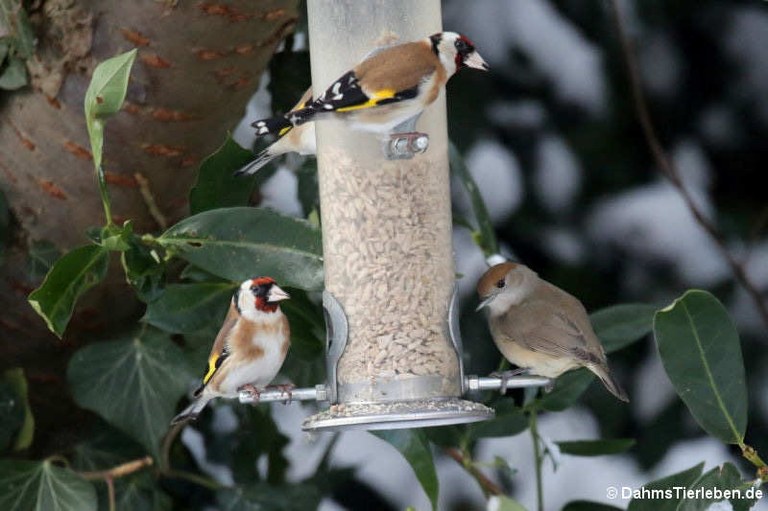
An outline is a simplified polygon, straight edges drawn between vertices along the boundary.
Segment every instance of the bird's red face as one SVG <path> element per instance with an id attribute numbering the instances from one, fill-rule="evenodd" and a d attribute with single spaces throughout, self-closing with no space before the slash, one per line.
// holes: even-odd
<path id="1" fill-rule="evenodd" d="M 250 290 L 254 298 L 254 306 L 256 310 L 263 312 L 275 312 L 278 307 L 278 302 L 289 298 L 289 295 L 279 287 L 273 279 L 269 277 L 258 277 L 251 280 Z"/>
<path id="2" fill-rule="evenodd" d="M 488 70 L 488 66 L 484 60 L 475 49 L 475 46 L 470 39 L 463 35 L 459 35 L 454 44 L 456 51 L 455 62 L 457 70 L 465 67 L 469 67 L 482 70 Z"/>

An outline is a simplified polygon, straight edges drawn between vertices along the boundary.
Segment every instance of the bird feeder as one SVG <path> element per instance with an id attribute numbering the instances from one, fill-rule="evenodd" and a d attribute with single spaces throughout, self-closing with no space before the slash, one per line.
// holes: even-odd
<path id="1" fill-rule="evenodd" d="M 449 320 L 455 278 L 451 242 L 451 215 L 445 98 L 443 94 L 422 114 L 417 128 L 429 136 L 429 150 L 407 160 L 409 149 L 418 154 L 426 145 L 423 137 L 414 149 L 396 140 L 384 142 L 387 157 L 379 137 L 353 130 L 339 120 L 316 122 L 316 133 L 325 277 L 324 302 L 329 333 L 328 366 L 329 399 L 333 406 L 303 423 L 306 430 L 356 426 L 368 429 L 409 427 L 467 422 L 488 419 L 494 412 L 483 405 L 459 399 L 463 392 L 461 353 Z M 419 39 L 441 31 L 440 0 L 395 0 L 384 2 L 361 2 L 357 0 L 314 0 L 308 3 L 309 32 L 313 89 L 321 92 L 376 47 Z"/>
<path id="2" fill-rule="evenodd" d="M 351 128 L 339 120 L 316 121 L 317 151 L 325 281 L 323 300 L 328 334 L 326 358 L 327 384 L 293 392 L 292 398 L 327 401 L 331 407 L 305 420 L 303 430 L 408 428 L 473 422 L 493 417 L 493 409 L 461 398 L 467 390 L 499 389 L 503 383 L 497 378 L 464 377 L 455 290 L 445 97 L 443 93 L 420 117 L 415 129 L 428 136 L 386 140 Z M 317 95 L 377 47 L 421 39 L 442 30 L 440 0 L 394 0 L 371 2 L 355 0 L 314 0 L 307 2 L 313 89 Z M 529 377 L 508 382 L 507 387 L 545 385 L 548 379 Z M 280 392 L 262 393 L 260 401 L 286 399 Z M 241 395 L 242 402 L 253 402 L 253 396 Z"/>

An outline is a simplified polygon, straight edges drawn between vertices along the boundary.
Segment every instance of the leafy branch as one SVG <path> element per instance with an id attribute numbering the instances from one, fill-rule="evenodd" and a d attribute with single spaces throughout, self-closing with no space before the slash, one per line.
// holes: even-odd
<path id="1" fill-rule="evenodd" d="M 108 228 L 114 225 L 111 210 L 111 202 L 104 173 L 102 166 L 105 120 L 120 110 L 126 97 L 129 75 L 138 50 L 134 49 L 102 62 L 94 71 L 93 76 L 85 95 L 84 106 L 86 125 L 90 142 L 93 162 Z"/>
<path id="2" fill-rule="evenodd" d="M 170 227 L 160 236 L 134 234 L 130 220 L 120 226 L 114 225 L 109 192 L 102 167 L 105 121 L 120 110 L 126 97 L 131 68 L 136 56 L 135 49 L 100 63 L 96 68 L 85 96 L 84 109 L 96 176 L 105 216 L 105 226 L 91 238 L 94 243 L 72 250 L 53 264 L 41 286 L 29 295 L 30 304 L 57 337 L 62 337 L 81 296 L 105 278 L 111 252 L 119 252 L 127 281 L 132 284 L 139 298 L 150 304 L 147 317 L 153 317 L 152 305 L 163 295 L 165 266 L 170 258 L 177 257 L 230 282 L 239 282 L 251 276 L 255 268 L 287 285 L 302 289 L 318 289 L 322 283 L 322 262 L 319 230 L 308 222 L 282 215 L 266 209 L 227 207 L 245 205 L 254 182 L 233 180 L 232 172 L 243 164 L 251 154 L 228 139 L 220 149 L 202 163 L 198 182 L 191 192 L 190 202 L 196 214 Z M 155 203 L 147 181 L 140 173 L 135 173 L 142 197 L 159 226 L 164 227 L 166 220 Z"/>

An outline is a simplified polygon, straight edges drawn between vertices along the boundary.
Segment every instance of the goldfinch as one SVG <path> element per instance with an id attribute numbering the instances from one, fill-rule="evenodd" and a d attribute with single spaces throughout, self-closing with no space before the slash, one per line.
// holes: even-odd
<path id="1" fill-rule="evenodd" d="M 288 299 L 289 295 L 278 286 L 271 277 L 259 277 L 244 281 L 233 296 L 228 313 L 214 343 L 208 359 L 208 364 L 200 386 L 194 393 L 194 401 L 171 421 L 171 425 L 195 419 L 211 399 L 218 397 L 235 398 L 242 387 L 262 388 L 272 381 L 282 366 L 290 345 L 290 333 L 288 320 L 279 308 L 279 302 Z"/>
<path id="2" fill-rule="evenodd" d="M 590 323 L 586 310 L 578 299 L 559 288 L 538 277 L 536 273 L 524 265 L 508 262 L 492 266 L 480 279 L 477 288 L 481 302 L 478 310 L 485 307 L 489 310 L 488 317 L 491 334 L 496 345 L 506 359 L 533 374 L 551 378 L 555 378 L 572 369 L 585 367 L 598 376 L 608 390 L 621 401 L 629 401 L 626 393 L 611 375 L 603 348 Z"/>
<path id="3" fill-rule="evenodd" d="M 373 51 L 356 66 L 341 77 L 307 106 L 291 111 L 280 117 L 259 120 L 253 123 L 257 137 L 271 134 L 282 136 L 295 127 L 324 118 L 333 117 L 344 119 L 354 129 L 385 135 L 407 125 L 410 129 L 422 111 L 437 98 L 443 86 L 458 70 L 466 67 L 487 70 L 488 66 L 469 39 L 455 32 L 442 32 L 420 40 L 387 47 Z"/>
<path id="4" fill-rule="evenodd" d="M 255 160 L 249 163 L 237 171 L 234 175 L 250 175 L 255 173 L 275 158 L 281 155 L 293 152 L 303 155 L 314 155 L 316 151 L 316 144 L 314 122 L 309 122 L 286 130 L 281 133 L 278 139 L 258 154 Z M 286 115 L 290 115 L 291 112 L 310 106 L 313 102 L 311 86 Z"/>

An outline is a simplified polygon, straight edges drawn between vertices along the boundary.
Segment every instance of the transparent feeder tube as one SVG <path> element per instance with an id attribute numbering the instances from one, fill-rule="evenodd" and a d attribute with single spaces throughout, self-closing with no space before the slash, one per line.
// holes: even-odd
<path id="1" fill-rule="evenodd" d="M 338 120 L 316 122 L 326 291 L 338 301 L 346 316 L 348 331 L 345 349 L 336 367 L 337 403 L 377 403 L 415 399 L 460 397 L 462 390 L 458 357 L 448 333 L 448 311 L 455 279 L 451 239 L 451 215 L 445 98 L 443 93 L 420 117 L 415 129 L 429 135 L 429 150 L 408 160 L 387 160 L 383 153 L 381 136 L 353 130 Z M 309 31 L 313 85 L 316 92 L 327 87 L 376 47 L 419 39 L 441 31 L 440 0 L 312 0 L 308 2 Z"/>

